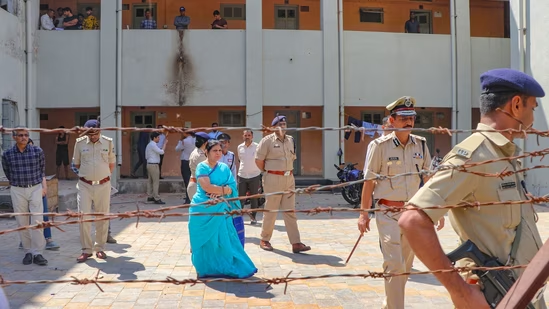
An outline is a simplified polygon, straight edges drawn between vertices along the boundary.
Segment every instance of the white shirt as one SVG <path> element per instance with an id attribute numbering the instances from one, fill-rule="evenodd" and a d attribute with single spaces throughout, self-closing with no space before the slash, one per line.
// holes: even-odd
<path id="1" fill-rule="evenodd" d="M 48 14 L 43 14 L 45 15 L 41 16 L 41 29 L 46 30 L 53 30 L 55 27 L 53 23 L 53 21 Z"/>
<path id="2" fill-rule="evenodd" d="M 162 149 L 163 146 L 165 142 L 166 137 L 165 134 L 161 134 L 159 137 L 159 142 L 157 144 L 158 148 Z"/>
<path id="3" fill-rule="evenodd" d="M 235 154 L 231 151 L 228 151 L 226 155 L 225 153 L 219 161 L 224 163 L 230 168 L 234 178 L 237 180 L 237 176 L 236 167 L 237 163 L 236 162 L 236 158 Z"/>
<path id="4" fill-rule="evenodd" d="M 261 173 L 260 169 L 257 166 L 255 162 L 255 156 L 257 149 L 258 143 L 252 142 L 250 146 L 246 147 L 245 143 L 240 144 L 237 149 L 238 155 L 240 162 L 239 170 L 238 172 L 238 176 L 244 178 L 248 179 L 256 177 L 260 175 Z"/>
<path id="5" fill-rule="evenodd" d="M 191 136 L 187 136 L 182 142 L 180 139 L 175 149 L 175 151 L 182 151 L 180 158 L 180 160 L 184 160 L 188 161 L 190 157 L 190 155 L 194 149 L 195 147 L 195 143 L 196 139 Z"/>
<path id="6" fill-rule="evenodd" d="M 145 156 L 148 164 L 149 163 L 160 163 L 160 155 L 164 155 L 164 150 L 163 150 L 156 145 L 158 144 L 151 140 L 151 141 L 147 146 L 145 152 Z"/>

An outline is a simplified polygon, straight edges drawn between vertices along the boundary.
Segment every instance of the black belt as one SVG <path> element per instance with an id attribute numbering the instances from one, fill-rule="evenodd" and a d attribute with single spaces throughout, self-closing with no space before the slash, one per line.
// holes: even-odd
<path id="1" fill-rule="evenodd" d="M 28 188 L 30 188 L 39 184 L 41 183 L 35 183 L 37 184 L 29 185 L 10 185 L 13 187 Z"/>
<path id="2" fill-rule="evenodd" d="M 146 163 L 149 164 L 154 165 L 158 165 L 160 163 Z"/>

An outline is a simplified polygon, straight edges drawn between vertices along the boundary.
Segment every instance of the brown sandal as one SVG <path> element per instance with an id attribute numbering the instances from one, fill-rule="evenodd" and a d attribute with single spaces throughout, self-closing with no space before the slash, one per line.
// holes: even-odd
<path id="1" fill-rule="evenodd" d="M 92 256 L 92 254 L 84 253 L 83 253 L 77 258 L 77 262 L 80 263 L 85 262 L 88 258 Z"/>
<path id="2" fill-rule="evenodd" d="M 96 257 L 100 259 L 106 259 L 107 257 L 107 256 L 104 251 L 100 251 L 96 252 Z"/>

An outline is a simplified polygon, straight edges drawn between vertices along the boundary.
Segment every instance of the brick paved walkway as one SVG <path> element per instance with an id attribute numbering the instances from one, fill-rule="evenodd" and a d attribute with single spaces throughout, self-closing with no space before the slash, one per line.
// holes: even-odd
<path id="1" fill-rule="evenodd" d="M 267 290 L 265 285 L 253 284 L 229 284 L 225 283 L 189 286 L 178 285 L 134 283 L 103 285 L 103 294 L 94 285 L 44 284 L 9 286 L 5 290 L 13 308 L 239 308 L 380 308 L 383 300 L 384 288 L 382 279 L 341 278 L 295 282 L 289 285 L 284 295 L 284 285 L 276 285 Z M 182 218 L 171 218 L 159 223 L 155 220 L 142 219 L 137 229 L 134 220 L 111 220 L 113 234 L 119 243 L 107 246 L 108 259 L 104 261 L 93 258 L 84 264 L 77 264 L 75 260 L 80 252 L 77 224 L 63 227 L 65 233 L 53 229 L 54 238 L 61 246 L 60 251 L 45 251 L 44 255 L 49 262 L 48 266 L 22 265 L 23 251 L 18 249 L 19 237 L 16 233 L 0 236 L 0 273 L 8 280 L 30 280 L 92 277 L 100 268 L 104 279 L 165 279 L 167 275 L 182 279 L 196 276 L 190 260 L 187 226 L 187 220 Z M 257 277 L 284 277 L 292 270 L 292 276 L 353 273 L 365 273 L 369 270 L 380 271 L 382 260 L 375 226 L 370 234 L 365 235 L 349 264 L 345 267 L 344 262 L 358 236 L 356 225 L 357 213 L 335 213 L 330 217 L 327 213 L 314 216 L 299 215 L 299 225 L 303 242 L 313 247 L 309 254 L 293 254 L 287 240 L 282 219 L 278 220 L 272 242 L 275 252 L 267 252 L 258 248 L 260 225 L 252 226 L 246 222 L 247 251 L 259 270 Z M 453 308 L 445 290 L 433 276 L 419 275 L 411 277 L 407 285 L 406 298 L 406 308 Z M 347 207 L 340 195 L 318 194 L 313 196 L 298 196 L 298 210 L 321 206 Z M 136 194 L 113 197 L 112 211 L 125 211 L 135 209 Z M 448 225 L 439 234 L 445 250 L 449 251 L 458 244 L 452 228 Z M 541 212 L 539 224 L 544 240 L 549 233 L 549 214 Z M 0 229 L 12 228 L 16 226 L 15 220 L 0 220 Z M 182 198 L 177 195 L 162 197 L 171 205 L 179 204 Z M 414 270 L 427 270 L 417 259 L 414 265 Z M 151 204 L 140 204 L 140 208 L 156 208 Z"/>

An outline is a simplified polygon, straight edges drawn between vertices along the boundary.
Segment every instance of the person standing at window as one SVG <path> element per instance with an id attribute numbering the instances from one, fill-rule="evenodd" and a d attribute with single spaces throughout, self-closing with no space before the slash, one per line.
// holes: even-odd
<path id="1" fill-rule="evenodd" d="M 175 24 L 177 30 L 181 30 L 188 29 L 188 27 L 190 23 L 190 17 L 188 16 L 186 16 L 186 10 L 184 6 L 180 7 L 180 16 L 176 16 L 174 20 L 174 26 Z"/>
<path id="2" fill-rule="evenodd" d="M 157 29 L 157 25 L 156 21 L 152 18 L 151 13 L 151 12 L 148 8 L 145 12 L 145 19 L 141 21 L 140 29 Z"/>
<path id="3" fill-rule="evenodd" d="M 418 21 L 416 20 L 415 15 L 412 11 L 410 14 L 410 19 L 405 22 L 405 33 L 420 33 L 420 25 Z"/>
<path id="4" fill-rule="evenodd" d="M 214 20 L 212 24 L 211 23 L 212 29 L 228 29 L 228 25 L 227 21 L 220 16 L 220 12 L 217 10 L 216 9 L 213 13 L 214 17 Z"/>

